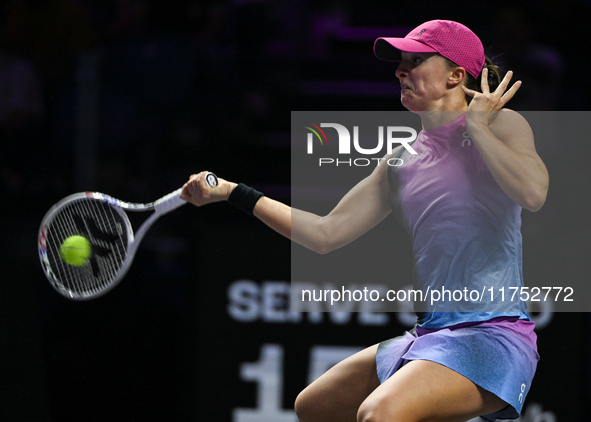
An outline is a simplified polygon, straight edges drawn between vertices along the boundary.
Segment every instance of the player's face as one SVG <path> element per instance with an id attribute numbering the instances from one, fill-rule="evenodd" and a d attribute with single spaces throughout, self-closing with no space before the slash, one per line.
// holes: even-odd
<path id="1" fill-rule="evenodd" d="M 450 75 L 450 70 L 447 66 L 445 59 L 438 54 L 432 53 L 416 53 L 402 52 L 402 59 L 396 71 L 396 75 L 400 82 L 401 86 L 401 101 L 404 107 L 413 112 L 443 110 L 445 105 L 443 98 L 447 91 L 447 82 Z"/>

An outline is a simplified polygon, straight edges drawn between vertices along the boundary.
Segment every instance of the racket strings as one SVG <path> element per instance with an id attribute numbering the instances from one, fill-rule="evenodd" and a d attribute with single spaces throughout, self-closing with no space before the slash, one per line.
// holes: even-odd
<path id="1" fill-rule="evenodd" d="M 56 213 L 49 228 L 47 236 L 47 256 L 49 267 L 48 271 L 54 273 L 50 278 L 55 287 L 67 296 L 76 297 L 84 297 L 96 295 L 111 285 L 116 278 L 126 258 L 128 241 L 127 237 L 126 222 L 120 214 L 110 205 L 102 201 L 91 198 L 81 198 L 66 205 Z M 79 235 L 88 239 L 91 245 L 91 255 L 85 264 L 80 266 L 69 265 L 60 257 L 60 247 L 65 239 L 74 235 Z"/>

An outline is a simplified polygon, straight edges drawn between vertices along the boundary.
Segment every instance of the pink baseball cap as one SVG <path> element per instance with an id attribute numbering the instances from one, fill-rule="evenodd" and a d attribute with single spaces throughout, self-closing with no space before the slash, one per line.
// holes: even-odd
<path id="1" fill-rule="evenodd" d="M 462 67 L 475 78 L 479 76 L 483 68 L 485 61 L 484 49 L 481 41 L 469 28 L 457 22 L 445 20 L 431 20 L 420 25 L 403 38 L 397 38 L 379 37 L 374 44 L 374 53 L 379 59 L 387 61 L 401 61 L 401 51 L 423 53 L 438 53 Z"/>

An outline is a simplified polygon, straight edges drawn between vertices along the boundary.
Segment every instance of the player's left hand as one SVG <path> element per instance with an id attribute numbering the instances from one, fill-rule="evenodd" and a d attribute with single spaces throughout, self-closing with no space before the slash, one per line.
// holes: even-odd
<path id="1" fill-rule="evenodd" d="M 512 70 L 507 73 L 495 91 L 491 93 L 488 82 L 488 69 L 485 67 L 482 72 L 481 81 L 481 92 L 469 89 L 466 86 L 462 85 L 463 92 L 472 97 L 466 116 L 466 124 L 475 123 L 481 123 L 488 126 L 493 121 L 497 114 L 514 95 L 520 87 L 523 82 L 517 81 L 507 90 L 510 81 L 513 75 Z"/>

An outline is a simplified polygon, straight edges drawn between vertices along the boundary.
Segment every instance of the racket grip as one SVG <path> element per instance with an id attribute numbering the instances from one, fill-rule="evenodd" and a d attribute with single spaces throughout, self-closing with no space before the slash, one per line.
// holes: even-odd
<path id="1" fill-rule="evenodd" d="M 187 203 L 187 202 L 179 197 L 183 189 L 181 188 L 155 201 L 154 206 L 155 211 L 159 214 L 164 214 L 169 212 Z"/>
<path id="2" fill-rule="evenodd" d="M 207 185 L 211 188 L 218 186 L 219 183 L 217 177 L 214 173 L 210 172 L 207 172 L 205 176 L 205 181 Z"/>
<path id="3" fill-rule="evenodd" d="M 169 212 L 185 204 L 187 202 L 179 197 L 181 193 L 183 188 L 181 188 L 155 201 L 154 206 L 155 211 L 159 214 L 164 214 Z M 211 188 L 218 186 L 218 180 L 216 175 L 212 172 L 208 172 L 205 176 L 205 181 L 207 185 Z"/>

